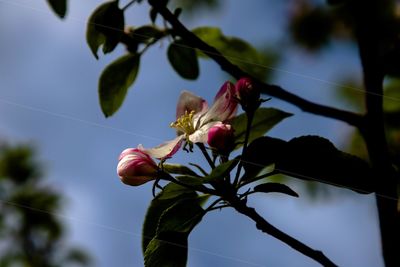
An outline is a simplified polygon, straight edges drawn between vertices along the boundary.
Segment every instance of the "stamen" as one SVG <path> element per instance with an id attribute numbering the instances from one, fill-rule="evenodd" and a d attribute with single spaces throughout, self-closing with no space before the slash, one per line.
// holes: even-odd
<path id="1" fill-rule="evenodd" d="M 189 135 L 195 132 L 195 128 L 193 123 L 193 119 L 195 112 L 193 109 L 189 114 L 186 110 L 185 113 L 185 114 L 180 117 L 174 122 L 173 121 L 170 125 L 170 127 L 177 129 L 179 131 L 183 132 L 188 139 Z"/>

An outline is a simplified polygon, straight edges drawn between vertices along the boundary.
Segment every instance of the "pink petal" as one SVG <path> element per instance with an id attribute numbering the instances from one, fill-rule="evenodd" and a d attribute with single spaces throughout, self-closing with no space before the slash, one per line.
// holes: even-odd
<path id="1" fill-rule="evenodd" d="M 178 102 L 176 112 L 176 117 L 177 119 L 183 115 L 187 112 L 190 113 L 191 111 L 195 111 L 195 113 L 203 112 L 207 110 L 208 109 L 208 105 L 206 101 L 202 98 L 193 94 L 193 93 L 185 90 L 181 92 Z"/>
<path id="2" fill-rule="evenodd" d="M 185 136 L 181 135 L 174 139 L 166 142 L 156 147 L 148 149 L 144 149 L 143 146 L 139 145 L 139 149 L 151 156 L 158 159 L 164 159 L 172 157 L 179 149 L 184 138 L 184 137 Z"/>
<path id="3" fill-rule="evenodd" d="M 223 85 L 217 94 L 215 98 L 214 103 L 202 119 L 202 123 L 206 123 L 212 120 L 216 120 L 224 122 L 232 118 L 236 115 L 238 104 L 236 93 L 236 88 L 234 84 L 228 81 L 223 84 Z"/>

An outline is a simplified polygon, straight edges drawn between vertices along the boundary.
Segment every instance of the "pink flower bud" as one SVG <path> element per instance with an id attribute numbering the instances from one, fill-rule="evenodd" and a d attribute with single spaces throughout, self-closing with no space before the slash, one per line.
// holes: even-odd
<path id="1" fill-rule="evenodd" d="M 212 148 L 216 149 L 218 153 L 224 154 L 228 153 L 233 150 L 234 146 L 234 131 L 231 125 L 227 124 L 219 123 L 217 123 L 209 129 L 208 134 L 208 143 Z"/>
<path id="2" fill-rule="evenodd" d="M 148 154 L 141 150 L 136 148 L 128 148 L 123 151 L 119 157 L 119 162 L 117 168 L 117 172 L 122 182 L 129 185 L 136 186 L 143 184 L 153 179 L 157 176 L 158 168 L 157 164 L 153 160 Z"/>
<path id="3" fill-rule="evenodd" d="M 238 93 L 238 97 L 244 111 L 254 111 L 259 107 L 260 103 L 260 92 L 256 87 L 255 89 L 254 84 L 250 78 L 245 77 L 238 80 L 236 84 L 236 89 Z"/>

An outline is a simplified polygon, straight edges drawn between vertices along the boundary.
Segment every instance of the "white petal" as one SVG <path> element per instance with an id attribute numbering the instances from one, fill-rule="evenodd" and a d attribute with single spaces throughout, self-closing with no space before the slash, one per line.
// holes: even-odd
<path id="1" fill-rule="evenodd" d="M 184 137 L 182 134 L 174 139 L 166 142 L 156 147 L 148 149 L 144 149 L 143 146 L 139 145 L 138 148 L 142 150 L 148 154 L 149 155 L 155 158 L 162 159 L 168 158 L 175 154 L 180 147 L 181 144 Z"/>
<path id="2" fill-rule="evenodd" d="M 206 124 L 202 126 L 189 136 L 189 140 L 194 143 L 207 143 L 208 137 L 208 130 L 216 124 L 221 123 L 218 121 L 214 121 L 212 122 L 206 123 Z"/>
<path id="3" fill-rule="evenodd" d="M 176 113 L 176 117 L 177 119 L 183 115 L 187 112 L 190 113 L 190 111 L 194 111 L 196 113 L 203 112 L 208 109 L 208 105 L 206 101 L 202 98 L 193 94 L 193 93 L 184 90 L 181 93 L 178 101 Z"/>

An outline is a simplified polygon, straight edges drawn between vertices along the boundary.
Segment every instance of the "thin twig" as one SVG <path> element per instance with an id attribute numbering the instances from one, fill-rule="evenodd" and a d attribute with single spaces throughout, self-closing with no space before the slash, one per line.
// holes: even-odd
<path id="1" fill-rule="evenodd" d="M 210 156 L 206 150 L 206 149 L 203 143 L 196 143 L 196 144 L 199 148 L 203 154 L 209 164 L 212 169 L 216 168 L 215 167 L 215 165 Z"/>
<path id="2" fill-rule="evenodd" d="M 363 117 L 359 114 L 331 107 L 318 104 L 307 100 L 286 90 L 279 86 L 264 83 L 241 69 L 236 65 L 232 63 L 216 49 L 206 43 L 185 27 L 167 7 L 159 5 L 157 1 L 149 1 L 149 2 L 165 20 L 169 22 L 173 28 L 175 33 L 187 41 L 189 45 L 201 51 L 215 61 L 221 68 L 223 70 L 233 76 L 234 78 L 239 79 L 242 77 L 247 77 L 251 78 L 257 87 L 261 88 L 261 92 L 285 101 L 294 105 L 307 112 L 326 117 L 337 119 L 357 127 L 363 127 L 364 123 Z"/>
<path id="3" fill-rule="evenodd" d="M 322 266 L 333 267 L 338 266 L 324 255 L 321 251 L 315 250 L 305 244 L 283 232 L 272 225 L 256 212 L 256 210 L 247 206 L 243 201 L 236 201 L 231 203 L 232 207 L 236 209 L 240 213 L 252 219 L 256 223 L 256 227 L 263 232 L 270 235 L 283 242 L 297 251 L 321 264 Z"/>

